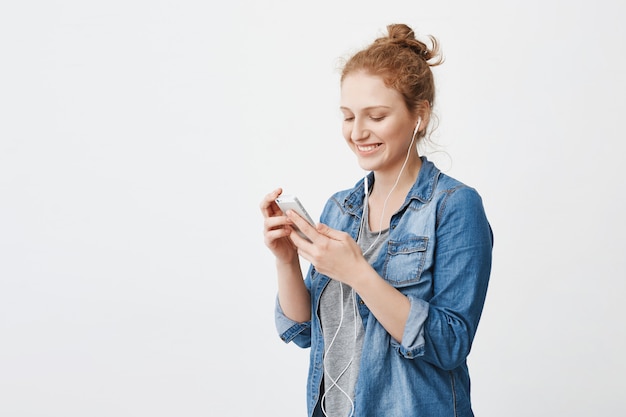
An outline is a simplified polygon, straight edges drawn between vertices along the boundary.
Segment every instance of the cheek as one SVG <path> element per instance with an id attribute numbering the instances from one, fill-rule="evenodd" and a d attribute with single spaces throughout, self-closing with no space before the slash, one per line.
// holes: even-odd
<path id="1" fill-rule="evenodd" d="M 380 135 L 385 138 L 389 141 L 397 141 L 402 142 L 406 140 L 410 140 L 410 133 L 407 127 L 403 125 L 399 124 L 395 124 L 393 125 L 381 126 Z"/>
<path id="2" fill-rule="evenodd" d="M 345 123 L 342 127 L 342 134 L 344 138 L 347 142 L 350 142 L 351 140 L 351 128 L 349 125 L 345 125 Z"/>

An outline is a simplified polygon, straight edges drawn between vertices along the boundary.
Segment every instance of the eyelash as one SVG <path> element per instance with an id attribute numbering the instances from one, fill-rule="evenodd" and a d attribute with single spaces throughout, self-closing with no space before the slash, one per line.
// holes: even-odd
<path id="1" fill-rule="evenodd" d="M 385 119 L 385 116 L 377 117 L 371 117 L 370 115 L 369 119 L 375 122 L 379 122 Z M 344 120 L 345 122 L 349 122 L 354 120 L 354 117 L 345 117 Z"/>

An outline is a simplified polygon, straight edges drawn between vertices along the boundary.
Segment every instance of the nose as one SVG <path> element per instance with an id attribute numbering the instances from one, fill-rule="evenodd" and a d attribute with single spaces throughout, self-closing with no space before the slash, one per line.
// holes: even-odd
<path id="1" fill-rule="evenodd" d="M 369 132 L 366 127 L 365 121 L 360 118 L 355 118 L 353 122 L 350 136 L 352 141 L 357 141 L 365 139 L 369 136 Z"/>

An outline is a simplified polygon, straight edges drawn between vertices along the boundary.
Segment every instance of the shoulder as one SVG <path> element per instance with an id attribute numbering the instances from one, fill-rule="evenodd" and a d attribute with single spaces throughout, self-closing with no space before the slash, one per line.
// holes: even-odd
<path id="1" fill-rule="evenodd" d="M 475 222 L 478 220 L 481 222 L 487 222 L 482 198 L 477 189 L 459 180 L 442 173 L 437 184 L 435 194 L 437 201 L 437 223 L 439 224 L 444 218 L 459 217 Z"/>
<path id="2" fill-rule="evenodd" d="M 435 189 L 435 193 L 440 200 L 449 201 L 449 200 L 469 203 L 473 201 L 482 201 L 481 197 L 478 191 L 473 187 L 455 178 L 443 173 L 440 173 Z"/>

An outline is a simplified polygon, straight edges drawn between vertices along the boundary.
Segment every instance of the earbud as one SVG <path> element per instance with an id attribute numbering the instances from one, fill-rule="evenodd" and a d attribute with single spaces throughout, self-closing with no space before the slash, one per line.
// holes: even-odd
<path id="1" fill-rule="evenodd" d="M 414 131 L 412 137 L 415 138 L 415 136 L 417 133 L 421 124 L 421 120 L 422 121 L 421 117 L 418 117 L 418 121 Z"/>

